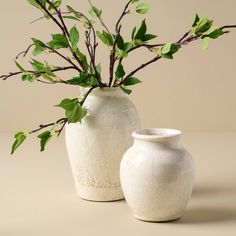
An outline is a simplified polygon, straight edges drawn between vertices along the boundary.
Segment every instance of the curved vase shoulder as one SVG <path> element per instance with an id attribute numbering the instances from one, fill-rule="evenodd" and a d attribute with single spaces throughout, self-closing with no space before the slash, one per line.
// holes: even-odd
<path id="1" fill-rule="evenodd" d="M 181 131 L 170 129 L 144 129 L 132 133 L 135 140 L 134 144 L 125 154 L 122 160 L 120 172 L 122 188 L 127 202 L 133 213 L 136 218 L 147 221 L 154 221 L 158 222 L 174 220 L 180 217 L 186 207 L 192 191 L 194 176 L 194 165 L 193 160 L 188 152 L 183 147 L 180 141 Z"/>
<path id="2" fill-rule="evenodd" d="M 67 148 L 72 170 L 78 195 L 83 199 L 95 201 L 111 201 L 123 199 L 123 193 L 121 189 L 119 177 L 119 168 L 121 159 L 126 150 L 133 144 L 131 133 L 140 126 L 139 116 L 133 104 L 129 99 L 127 95 L 122 92 L 119 88 L 97 88 L 88 97 L 84 105 L 88 112 L 87 116 L 81 123 L 67 124 L 66 129 L 66 140 Z"/>

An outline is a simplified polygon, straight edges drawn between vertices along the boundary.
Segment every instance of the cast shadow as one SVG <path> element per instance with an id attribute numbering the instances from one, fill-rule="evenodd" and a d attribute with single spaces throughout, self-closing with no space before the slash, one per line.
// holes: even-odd
<path id="1" fill-rule="evenodd" d="M 192 198 L 205 197 L 219 195 L 229 195 L 234 194 L 236 197 L 236 188 L 228 187 L 210 186 L 195 186 L 192 193 Z"/>
<path id="2" fill-rule="evenodd" d="M 199 207 L 187 208 L 187 209 L 183 216 L 178 220 L 176 222 L 180 223 L 189 224 L 216 223 L 230 221 L 236 221 L 236 206 L 231 208 L 226 208 L 223 206 L 218 206 L 212 207 L 212 205 L 210 201 L 215 197 L 213 196 L 222 197 L 230 196 L 235 196 L 235 200 L 236 198 L 236 189 L 231 187 L 211 186 L 196 186 L 193 191 L 192 196 L 191 198 L 196 201 L 199 199 L 207 201 L 205 203 L 209 202 L 209 206 L 208 207 Z M 225 198 L 226 200 L 227 202 L 227 198 Z M 207 204 L 203 204 L 205 205 L 207 206 Z M 236 200 L 235 201 L 236 204 Z"/>
<path id="3" fill-rule="evenodd" d="M 236 219 L 236 213 L 235 209 L 214 208 L 213 208 L 192 208 L 188 209 L 187 209 L 183 216 L 180 219 L 176 221 L 176 223 L 185 224 L 199 224 L 208 223 L 206 224 L 212 223 L 216 223 L 230 221 L 235 221 Z"/>

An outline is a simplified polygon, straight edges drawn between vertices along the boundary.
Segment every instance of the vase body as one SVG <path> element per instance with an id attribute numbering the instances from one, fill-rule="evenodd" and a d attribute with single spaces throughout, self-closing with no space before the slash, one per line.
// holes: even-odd
<path id="1" fill-rule="evenodd" d="M 125 154 L 121 162 L 120 173 L 122 189 L 128 205 L 132 211 L 134 216 L 140 220 L 149 221 L 162 222 L 177 219 L 181 216 L 186 207 L 192 191 L 194 178 L 194 165 L 193 160 L 188 152 L 183 147 L 180 142 L 180 136 L 181 132 L 177 130 L 165 129 L 147 129 L 145 130 L 139 130 L 133 133 L 135 140 L 133 145 Z"/>
<path id="2" fill-rule="evenodd" d="M 88 96 L 84 105 L 88 113 L 82 123 L 66 124 L 66 144 L 75 184 L 78 195 L 83 199 L 94 201 L 112 201 L 119 200 L 124 198 L 120 183 L 119 172 L 120 162 L 124 153 L 132 144 L 132 132 L 140 126 L 140 122 L 139 117 L 134 105 L 129 99 L 127 95 L 118 88 L 97 88 Z"/>

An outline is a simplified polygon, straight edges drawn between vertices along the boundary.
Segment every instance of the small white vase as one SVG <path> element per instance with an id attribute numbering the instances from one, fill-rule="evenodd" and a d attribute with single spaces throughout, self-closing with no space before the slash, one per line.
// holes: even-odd
<path id="1" fill-rule="evenodd" d="M 83 199 L 94 201 L 112 201 L 119 200 L 124 198 L 120 183 L 119 172 L 120 162 L 125 151 L 131 146 L 133 141 L 132 136 L 133 131 L 140 127 L 140 123 L 139 116 L 133 104 L 125 93 L 119 88 L 97 88 L 89 95 L 83 106 L 87 108 L 88 114 L 82 122 L 82 124 L 78 123 L 66 125 L 66 144 L 75 184 L 78 195 Z"/>
<path id="2" fill-rule="evenodd" d="M 182 215 L 184 210 L 186 207 L 192 191 L 194 176 L 194 165 L 193 160 L 189 154 L 180 143 L 181 131 L 169 129 L 144 129 L 133 132 L 133 136 L 135 139 L 134 145 L 126 152 L 122 160 L 120 170 L 121 184 L 128 205 L 137 219 L 148 221 L 163 222 L 178 219 Z"/>

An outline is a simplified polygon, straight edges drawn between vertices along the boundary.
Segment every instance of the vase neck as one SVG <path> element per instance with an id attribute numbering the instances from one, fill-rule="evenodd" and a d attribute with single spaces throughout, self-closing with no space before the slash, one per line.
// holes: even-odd
<path id="1" fill-rule="evenodd" d="M 120 88 L 116 87 L 106 87 L 102 88 L 96 88 L 91 92 L 89 96 L 93 96 L 110 97 L 126 97 L 126 95 Z M 82 89 L 82 93 L 86 93 L 87 90 L 86 89 Z"/>
<path id="2" fill-rule="evenodd" d="M 157 146 L 161 148 L 181 148 L 182 146 L 181 141 L 180 143 L 182 131 L 177 130 L 169 129 L 144 129 L 136 131 L 132 134 L 135 139 L 135 144 L 139 145 L 152 146 Z"/>

